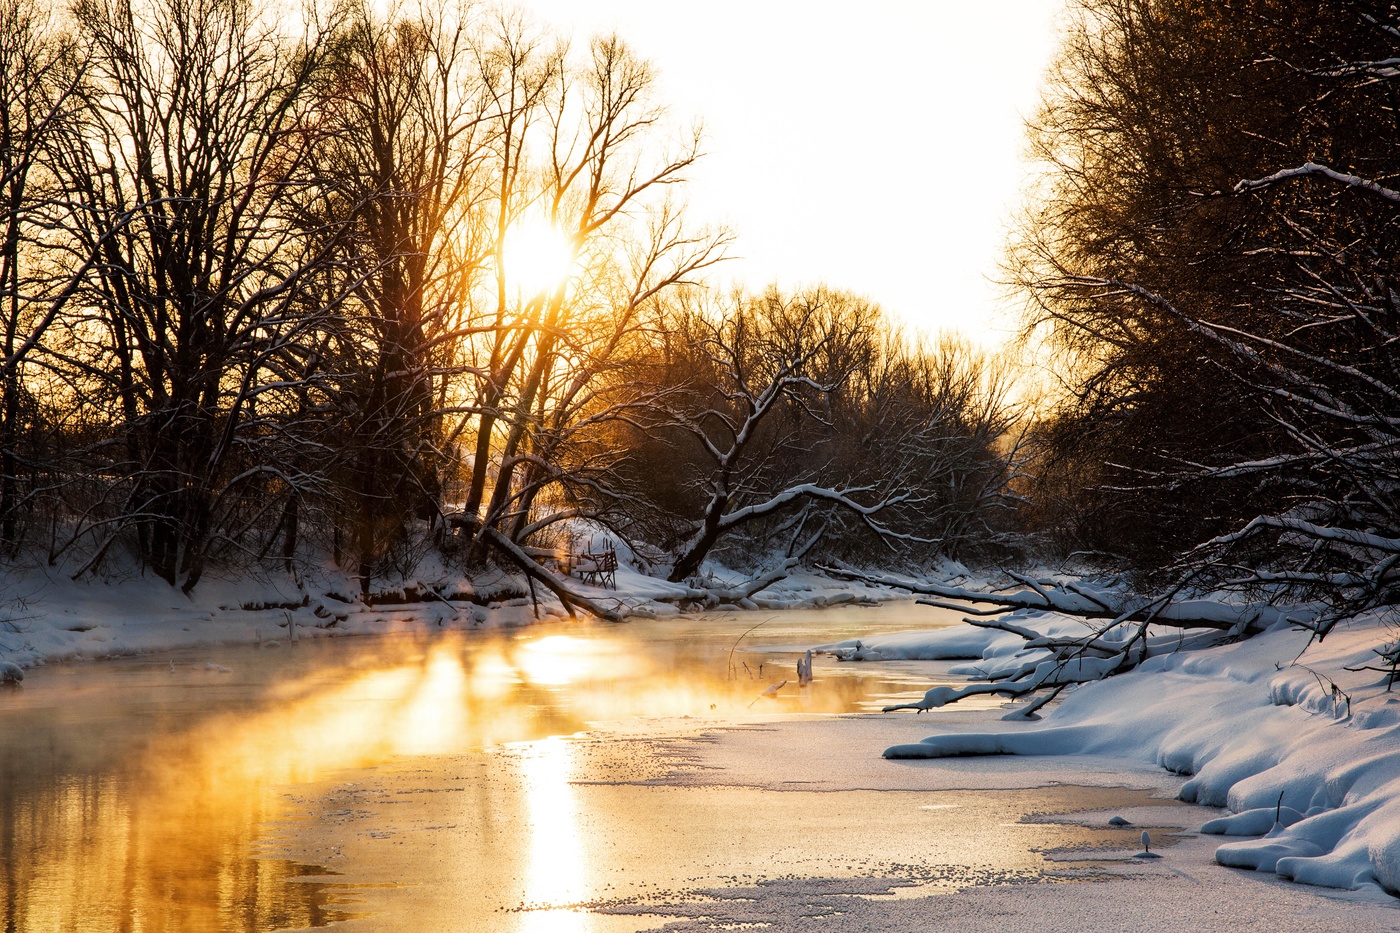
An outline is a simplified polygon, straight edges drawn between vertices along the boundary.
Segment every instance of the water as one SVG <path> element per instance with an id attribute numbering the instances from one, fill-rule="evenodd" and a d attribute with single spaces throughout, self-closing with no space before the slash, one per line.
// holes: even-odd
<path id="1" fill-rule="evenodd" d="M 1042 798 L 986 795 L 945 800 L 860 791 L 845 796 L 667 785 L 663 779 L 676 762 L 656 753 L 656 740 L 713 725 L 864 711 L 919 696 L 937 674 L 930 664 L 820 665 L 815 685 L 797 688 L 794 661 L 807 645 L 957 620 L 924 607 L 900 604 L 807 612 L 716 614 L 622 625 L 549 624 L 514 634 L 308 640 L 279 648 L 227 648 L 35 670 L 22 688 L 0 693 L 0 918 L 6 931 L 222 931 L 317 927 L 344 919 L 352 929 L 395 929 L 409 915 L 416 930 L 619 930 L 646 927 L 647 904 L 678 887 L 801 876 L 887 876 L 897 884 L 959 884 L 1037 876 L 1045 867 L 1036 845 L 1085 843 L 1069 829 L 1025 825 L 985 858 L 958 855 L 991 821 L 1013 825 Z M 934 859 L 926 842 L 935 823 L 942 848 Z M 965 863 L 963 876 L 932 868 Z M 851 812 L 895 814 L 852 821 Z M 913 866 L 894 856 L 921 852 Z"/>

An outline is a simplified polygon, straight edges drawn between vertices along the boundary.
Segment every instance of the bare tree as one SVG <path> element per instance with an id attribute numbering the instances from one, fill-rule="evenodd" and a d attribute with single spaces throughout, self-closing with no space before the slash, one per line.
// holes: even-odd
<path id="1" fill-rule="evenodd" d="M 62 234 L 70 219 L 66 200 L 51 169 L 55 143 L 71 127 L 84 67 L 70 36 L 59 28 L 54 10 L 18 0 L 0 0 L 0 205 L 0 319 L 3 323 L 3 370 L 0 374 L 0 544 L 12 552 L 21 538 L 19 524 L 24 495 L 20 488 L 21 465 L 27 461 L 31 473 L 53 465 L 34 461 L 39 451 L 21 452 L 21 437 L 38 415 L 31 387 L 35 358 L 42 353 L 44 336 L 74 295 L 80 274 L 92 266 L 93 256 L 80 257 L 75 268 L 63 261 L 69 243 Z"/>
<path id="2" fill-rule="evenodd" d="M 1058 70 L 1031 139 L 1050 170 L 1015 251 L 1017 271 L 1033 302 L 1031 332 L 1059 349 L 1063 387 L 1052 427 L 1043 432 L 1062 468 L 1083 477 L 1073 496 L 1084 504 L 1079 543 L 1126 555 L 1150 584 L 1169 583 L 1189 564 L 1228 545 L 1235 556 L 1220 564 L 1222 580 L 1241 574 L 1245 564 L 1271 561 L 1269 539 L 1287 550 L 1286 535 L 1241 529 L 1260 516 L 1327 524 L 1355 509 L 1355 532 L 1393 524 L 1385 422 L 1395 365 L 1389 339 L 1396 250 L 1394 122 L 1388 118 L 1393 79 L 1383 63 L 1395 55 L 1395 15 L 1358 2 L 1282 9 L 1250 0 L 1230 0 L 1210 10 L 1126 0 L 1084 0 L 1076 8 Z"/>
<path id="3" fill-rule="evenodd" d="M 508 235 L 539 197 L 531 172 L 537 134 L 545 118 L 549 99 L 558 86 L 566 50 L 549 45 L 517 18 L 501 18 L 494 42 L 477 53 L 477 69 L 489 103 L 488 115 L 495 125 L 491 148 L 494 166 L 490 205 L 493 293 L 485 298 L 492 308 L 491 330 L 470 345 L 471 362 L 476 375 L 472 402 L 459 416 L 452 438 L 463 436 L 470 426 L 476 432 L 461 513 L 472 528 L 479 527 L 492 466 L 497 422 L 509 413 L 509 391 L 540 321 L 547 295 L 544 291 L 522 297 L 506 261 Z"/>
<path id="4" fill-rule="evenodd" d="M 1359 2 L 1292 7 L 1232 0 L 1207 8 L 1124 0 L 1087 0 L 1077 5 L 1052 89 L 1031 138 L 1050 168 L 1042 195 L 1015 249 L 1016 269 L 1032 300 L 1031 334 L 1052 338 L 1065 388 L 1047 436 L 1103 523 L 1087 537 L 1123 547 L 1138 572 L 1116 587 L 1014 576 L 1008 590 L 989 592 L 886 578 L 941 605 L 970 612 L 967 622 L 1015 634 L 1032 650 L 977 684 L 932 689 L 922 701 L 897 708 L 928 709 L 975 694 L 1040 695 L 1022 714 L 1033 712 L 1066 687 L 1131 669 L 1155 653 L 1245 637 L 1286 621 L 1324 637 L 1340 620 L 1367 609 L 1390 613 L 1400 596 L 1400 542 L 1396 538 L 1399 471 L 1396 253 L 1400 200 L 1392 108 L 1395 51 L 1400 30 L 1395 12 Z M 1083 636 L 1050 637 L 1026 621 L 1041 613 L 1081 617 L 1090 623 Z M 1379 649 L 1388 671 L 1400 660 L 1394 644 Z"/>
<path id="5" fill-rule="evenodd" d="M 1237 478 L 1279 485 L 1291 493 L 1277 509 L 1243 518 L 1235 527 L 1181 554 L 1175 566 L 1182 579 L 1197 579 L 1238 590 L 1326 599 L 1332 610 L 1304 623 L 1322 638 L 1338 620 L 1364 610 L 1394 604 L 1400 596 L 1400 538 L 1389 532 L 1400 517 L 1400 417 L 1394 414 L 1400 401 L 1400 367 L 1391 348 L 1400 338 L 1391 292 L 1376 294 L 1373 281 L 1342 283 L 1335 280 L 1281 293 L 1279 302 L 1289 309 L 1292 327 L 1282 335 L 1267 335 L 1186 314 L 1160 295 L 1130 284 L 1109 282 L 1081 283 L 1088 287 L 1125 292 L 1162 308 L 1194 336 L 1217 347 L 1242 391 L 1278 425 L 1278 442 L 1271 456 L 1206 465 L 1184 465 L 1149 480 L 1166 486 L 1183 487 Z M 1338 245 L 1315 243 L 1319 251 Z M 1238 190 L 1251 190 L 1247 181 Z"/>
<path id="6" fill-rule="evenodd" d="M 909 343 L 899 330 L 888 330 L 832 401 L 838 463 L 853 483 L 886 482 L 911 494 L 910 500 L 890 506 L 884 521 L 899 528 L 916 529 L 923 542 L 898 542 L 898 552 L 907 559 L 924 561 L 933 556 L 990 560 L 1008 558 L 1023 549 L 1017 513 L 1023 500 L 1014 487 L 1024 479 L 1025 441 L 1022 409 L 1008 400 L 1012 372 L 1005 358 L 981 352 L 965 342 L 946 335 L 931 347 Z M 852 515 L 833 513 L 834 531 L 821 557 L 849 559 L 880 545 Z"/>
<path id="7" fill-rule="evenodd" d="M 300 240 L 290 212 L 294 194 L 302 184 L 311 131 L 304 104 L 323 54 L 316 34 L 295 42 L 282 34 L 271 13 L 242 0 L 165 0 L 136 6 L 124 0 L 86 0 L 76 10 L 80 40 L 92 52 L 83 133 L 59 155 L 60 171 L 80 206 L 82 247 L 102 259 L 88 278 L 84 298 L 100 315 L 69 330 L 76 352 L 68 357 L 90 402 L 112 401 L 122 413 L 121 446 L 100 449 L 120 453 L 105 470 L 126 476 L 121 502 L 80 526 L 78 533 L 95 535 L 92 565 L 127 528 L 134 529 L 140 557 L 158 576 L 187 591 L 197 585 L 213 546 L 237 539 L 249 506 L 258 509 L 263 482 L 280 470 L 254 452 L 262 424 L 258 413 L 286 386 L 269 378 L 271 362 L 287 351 L 310 326 L 296 299 L 320 256 Z"/>
<path id="8" fill-rule="evenodd" d="M 1368 118 L 1364 98 L 1384 92 L 1341 87 L 1343 80 L 1321 74 L 1357 52 L 1386 57 L 1382 32 L 1364 21 L 1367 4 L 1342 3 L 1279 8 L 1252 0 L 1230 0 L 1205 8 L 1127 0 L 1085 0 L 1075 4 L 1042 109 L 1031 128 L 1031 144 L 1047 170 L 1013 250 L 1015 273 L 1031 301 L 1030 338 L 1052 364 L 1059 382 L 1054 431 L 1044 433 L 1068 472 L 1079 475 L 1083 489 L 1065 504 L 1084 506 L 1075 546 L 1120 555 L 1144 573 L 1170 562 L 1179 551 L 1227 530 L 1241 515 L 1269 507 L 1272 489 L 1237 478 L 1173 489 L 1138 482 L 1142 476 L 1209 460 L 1266 458 L 1273 447 L 1273 423 L 1243 397 L 1215 348 L 1196 339 L 1162 308 L 1119 290 L 1083 288 L 1078 279 L 1132 282 L 1206 318 L 1249 330 L 1271 327 L 1277 286 L 1295 277 L 1304 250 L 1296 237 L 1328 214 L 1314 201 L 1287 217 L 1266 210 L 1264 200 L 1221 196 L 1243 178 L 1260 178 L 1328 151 L 1344 161 L 1384 159 L 1390 125 Z"/>
<path id="9" fill-rule="evenodd" d="M 722 258 L 728 238 L 724 233 L 686 230 L 679 211 L 665 204 L 652 214 L 645 238 L 595 272 L 593 301 L 574 300 L 570 327 L 561 332 L 555 364 L 542 380 L 515 487 L 508 505 L 512 513 L 509 532 L 517 542 L 567 519 L 580 518 L 615 527 L 625 523 L 633 497 L 618 475 L 621 460 L 631 455 L 624 445 L 617 443 L 616 432 L 668 395 L 667 387 L 646 386 L 636 374 L 656 348 L 654 310 L 668 291 L 694 283 L 703 271 Z"/>
<path id="10" fill-rule="evenodd" d="M 580 470 L 566 470 L 556 456 L 584 418 L 594 423 L 603 418 L 592 377 L 602 377 L 639 327 L 639 313 L 657 296 L 689 280 L 722 257 L 728 238 L 723 232 L 687 232 L 678 213 L 659 195 L 681 181 L 698 156 L 698 136 L 685 141 L 678 154 L 647 155 L 647 144 L 663 117 L 653 100 L 652 70 L 614 36 L 592 41 L 587 61 L 576 70 L 562 67 L 550 75 L 550 94 L 543 100 L 542 141 L 538 170 L 542 186 L 534 201 L 551 227 L 564 237 L 575 260 L 571 273 L 534 295 L 520 296 L 519 327 L 498 329 L 488 348 L 477 425 L 477 449 L 464 506 L 465 517 L 519 536 L 543 526 L 531 514 L 546 486 L 568 484 L 570 476 L 584 481 Z M 504 247 L 509 230 L 501 230 L 498 254 L 498 297 L 509 301 L 509 269 Z"/>
<path id="11" fill-rule="evenodd" d="M 474 70 L 478 39 L 472 20 L 382 19 L 362 8 L 342 27 L 318 86 L 317 110 L 324 133 L 315 152 L 316 176 L 327 200 L 314 201 L 304 223 L 339 242 L 323 279 L 328 296 L 344 293 L 326 365 L 333 376 L 334 443 L 340 450 L 338 482 L 345 495 L 340 521 L 348 525 L 353 564 L 367 593 L 380 557 L 404 545 L 412 518 L 435 520 L 440 512 L 441 474 L 448 455 L 440 447 L 448 387 L 460 372 L 460 346 L 476 329 L 468 301 L 490 253 L 481 205 L 491 185 L 490 136 L 501 129 L 489 117 L 491 100 Z"/>
<path id="12" fill-rule="evenodd" d="M 831 426 L 830 398 L 852 373 L 861 356 L 851 350 L 873 337 L 874 321 L 870 309 L 847 296 L 818 288 L 789 299 L 772 290 L 757 300 L 736 295 L 719 311 L 684 308 L 671 323 L 674 357 L 690 356 L 690 390 L 658 413 L 657 424 L 675 434 L 677 443 L 696 452 L 689 482 L 696 485 L 698 511 L 677 546 L 670 577 L 675 582 L 691 577 L 721 539 L 739 529 L 785 515 L 798 517 L 789 529 L 788 556 L 805 552 L 820 538 L 828 523 L 819 513 L 829 506 L 852 514 L 883 539 L 918 539 L 882 523 L 882 513 L 900 504 L 916 504 L 914 493 L 894 488 L 887 476 L 859 485 L 849 483 L 819 446 Z"/>

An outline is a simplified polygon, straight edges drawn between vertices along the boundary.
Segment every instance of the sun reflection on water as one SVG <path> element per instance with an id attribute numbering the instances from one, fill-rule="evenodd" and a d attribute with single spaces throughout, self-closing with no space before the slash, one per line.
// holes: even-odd
<path id="1" fill-rule="evenodd" d="M 788 686 L 777 698 L 760 697 L 763 687 L 792 675 L 771 670 L 731 677 L 723 658 L 681 652 L 668 643 L 644 645 L 582 629 L 565 634 L 394 640 L 284 654 L 288 674 L 235 686 L 191 664 L 183 682 L 161 669 L 143 687 L 189 709 L 173 733 L 133 703 L 130 682 L 114 687 L 110 707 L 89 734 L 55 727 L 51 743 L 112 742 L 109 720 L 135 732 L 122 738 L 117 762 L 76 770 L 72 751 L 43 749 L 58 777 L 24 771 L 24 749 L 0 748 L 0 924 L 0 928 L 25 933 L 63 929 L 94 933 L 122 930 L 161 931 L 248 930 L 321 925 L 341 917 L 314 885 L 283 883 L 305 868 L 251 857 L 265 825 L 286 815 L 288 788 L 326 779 L 343 770 L 377 765 L 401 756 L 442 755 L 522 742 L 520 786 L 528 832 L 528 863 L 523 873 L 524 929 L 558 933 L 586 930 L 587 914 L 567 908 L 588 895 L 587 838 L 571 777 L 578 771 L 576 744 L 562 737 L 602 722 L 620 723 L 640 717 L 744 717 L 777 712 L 844 712 L 854 708 L 861 690 L 853 679 L 833 679 L 804 694 Z M 269 664 L 268 656 L 243 649 L 220 656 L 230 664 Z M 209 715 L 222 683 L 243 707 Z"/>
<path id="2" fill-rule="evenodd" d="M 527 908 L 520 929 L 529 933 L 576 933 L 585 929 L 586 917 L 582 912 L 568 909 L 568 905 L 584 900 L 587 892 L 584 875 L 583 841 L 581 837 L 574 790 L 570 782 L 574 767 L 573 746 L 562 737 L 554 736 L 528 744 L 520 758 L 529 834 L 529 861 L 524 900 Z"/>
<path id="3" fill-rule="evenodd" d="M 395 729 L 394 753 L 406 755 L 442 754 L 458 748 L 467 728 L 468 675 L 463 666 L 459 645 L 442 642 L 431 650 L 423 666 L 423 672 L 399 718 L 401 726 Z"/>
<path id="4" fill-rule="evenodd" d="M 540 685 L 559 686 L 587 679 L 597 672 L 600 646 L 587 640 L 567 635 L 552 635 L 523 644 L 516 657 L 520 673 L 527 682 Z"/>

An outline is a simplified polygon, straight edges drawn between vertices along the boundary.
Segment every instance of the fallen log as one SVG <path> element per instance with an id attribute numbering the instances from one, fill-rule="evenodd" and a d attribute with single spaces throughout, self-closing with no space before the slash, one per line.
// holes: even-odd
<path id="1" fill-rule="evenodd" d="M 820 570 L 839 579 L 902 590 L 935 599 L 918 601 L 936 607 L 967 611 L 972 615 L 985 616 L 1020 610 L 1055 613 L 1089 619 L 1107 619 L 1110 626 L 1129 621 L 1184 629 L 1208 629 L 1245 635 L 1255 633 L 1280 622 L 1304 624 L 1309 613 L 1296 607 L 1282 608 L 1257 602 L 1235 604 L 1203 599 L 1179 599 L 1174 592 L 1156 596 L 1091 589 L 1080 583 L 1036 579 L 1016 573 L 1008 574 L 1022 589 L 986 591 L 925 581 L 916 581 L 888 574 L 875 574 L 836 565 L 821 565 Z M 991 605 L 994 609 L 977 609 L 976 604 Z M 975 604 L 966 607 L 956 603 Z"/>

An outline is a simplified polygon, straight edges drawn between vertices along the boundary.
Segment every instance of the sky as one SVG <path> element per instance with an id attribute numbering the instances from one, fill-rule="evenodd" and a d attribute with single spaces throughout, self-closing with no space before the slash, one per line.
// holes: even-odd
<path id="1" fill-rule="evenodd" d="M 772 282 L 788 288 L 819 282 L 865 295 L 919 332 L 955 330 L 988 347 L 1000 343 L 1015 323 L 996 278 L 1007 227 L 1026 182 L 1023 122 L 1035 109 L 1042 77 L 1055 47 L 1055 24 L 1065 0 L 858 0 L 832 4 L 826 0 L 709 0 L 701 4 L 656 0 L 520 0 L 520 6 L 582 43 L 595 34 L 615 31 L 659 71 L 661 99 L 682 126 L 697 118 L 705 124 L 705 157 L 692 173 L 688 196 L 692 219 L 730 226 L 738 238 L 718 278 L 760 288 Z"/>

